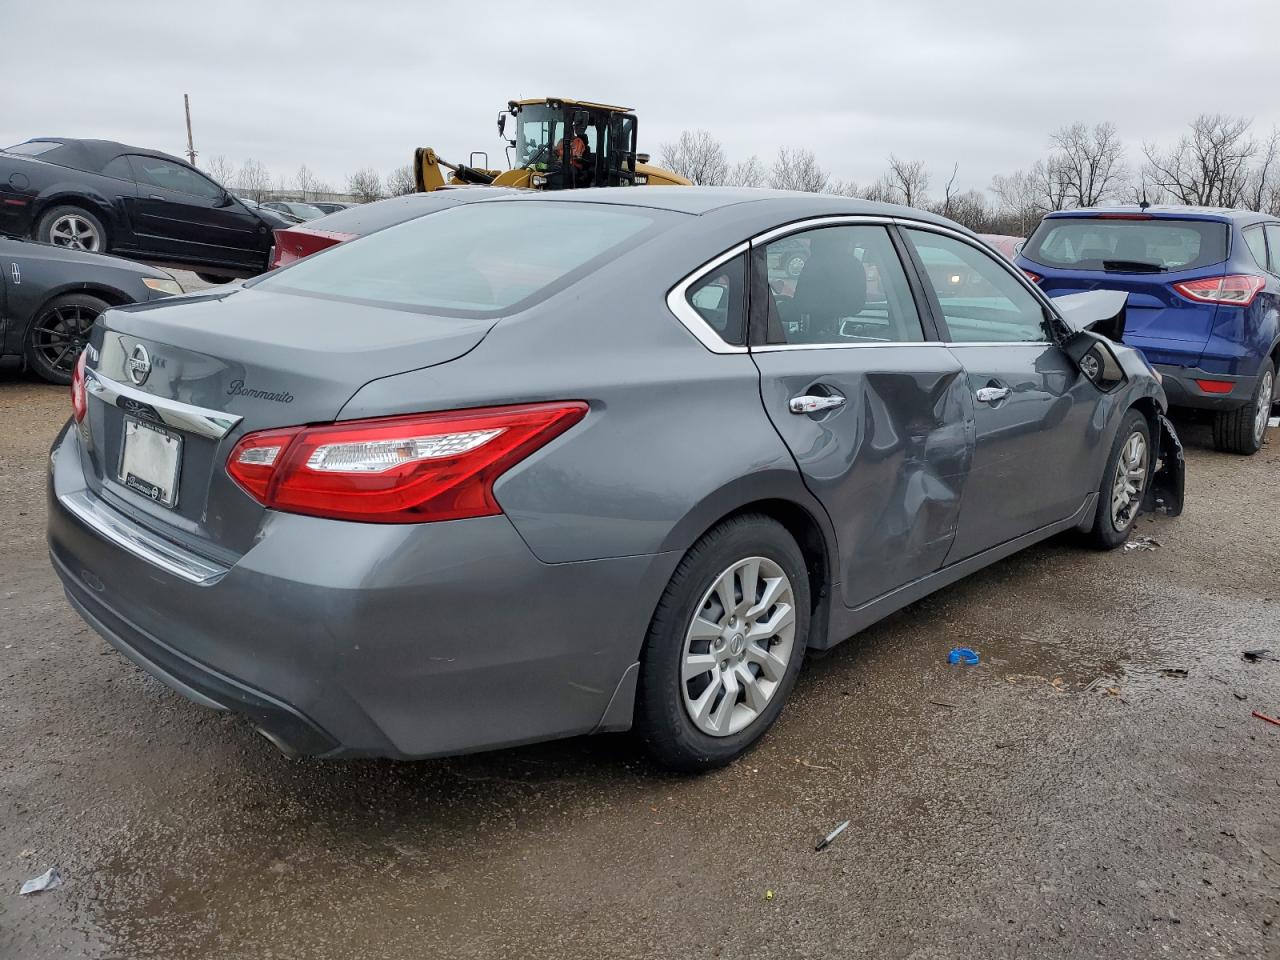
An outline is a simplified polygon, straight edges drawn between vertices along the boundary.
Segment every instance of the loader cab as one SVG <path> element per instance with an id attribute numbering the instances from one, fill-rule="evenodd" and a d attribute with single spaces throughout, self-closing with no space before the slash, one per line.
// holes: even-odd
<path id="1" fill-rule="evenodd" d="M 637 119 L 628 108 L 565 100 L 548 99 L 533 101 L 511 101 L 498 120 L 500 134 L 507 140 L 512 168 L 531 171 L 530 186 L 543 189 L 632 185 L 645 179 L 636 175 Z M 586 154 L 574 162 L 568 162 L 556 152 L 567 136 L 571 143 L 576 133 L 586 142 Z"/>

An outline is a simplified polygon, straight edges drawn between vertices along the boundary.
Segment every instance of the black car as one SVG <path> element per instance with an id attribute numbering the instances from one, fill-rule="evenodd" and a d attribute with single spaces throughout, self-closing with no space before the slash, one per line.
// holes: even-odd
<path id="1" fill-rule="evenodd" d="M 166 154 L 104 140 L 40 138 L 0 150 L 0 232 L 76 249 L 110 253 L 165 266 L 192 270 L 209 283 L 253 276 L 266 270 L 270 259 L 273 230 L 288 224 L 269 210 L 249 208 L 192 165 Z"/>
<path id="2" fill-rule="evenodd" d="M 326 215 L 336 213 L 354 206 L 355 204 L 346 202 L 336 201 L 309 201 L 310 205 L 317 207 Z"/>
<path id="3" fill-rule="evenodd" d="M 181 286 L 169 275 L 154 268 L 114 257 L 0 235 L 0 355 L 22 356 L 30 369 L 49 382 L 70 384 L 73 367 L 88 338 L 89 331 L 98 315 L 109 308 L 183 293 Z"/>

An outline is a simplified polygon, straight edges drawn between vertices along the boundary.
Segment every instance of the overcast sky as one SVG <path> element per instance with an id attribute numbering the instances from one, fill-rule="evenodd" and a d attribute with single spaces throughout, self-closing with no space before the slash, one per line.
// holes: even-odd
<path id="1" fill-rule="evenodd" d="M 504 163 L 494 119 L 509 98 L 559 95 L 631 106 L 639 112 L 640 149 L 655 154 L 682 129 L 706 128 L 725 143 L 732 161 L 755 153 L 769 163 L 781 143 L 808 147 L 834 176 L 866 184 L 883 170 L 888 153 L 928 162 L 936 190 L 957 161 L 963 186 L 986 187 L 992 175 L 1025 167 L 1044 154 L 1049 132 L 1070 120 L 1115 121 L 1135 161 L 1143 140 L 1170 140 L 1200 111 L 1251 115 L 1261 133 L 1280 123 L 1280 0 L 1237 0 L 1214 7 L 1199 0 L 887 0 L 868 2 L 537 3 L 309 2 L 0 0 L 5 88 L 0 123 L 3 146 L 39 135 L 102 137 L 180 154 L 185 148 L 181 94 L 190 93 L 198 163 L 220 154 L 237 165 L 251 157 L 290 179 L 302 162 L 339 189 L 350 171 L 369 164 L 384 173 L 411 160 L 414 147 L 429 144 L 448 160 L 486 149 L 495 165 Z"/>

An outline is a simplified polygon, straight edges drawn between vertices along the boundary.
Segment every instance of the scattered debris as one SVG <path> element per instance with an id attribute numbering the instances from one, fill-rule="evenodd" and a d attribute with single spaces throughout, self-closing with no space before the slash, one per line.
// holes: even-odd
<path id="1" fill-rule="evenodd" d="M 838 825 L 832 832 L 817 841 L 815 845 L 815 851 L 821 851 L 829 847 L 838 836 L 848 828 L 850 821 L 846 820 Z"/>
<path id="2" fill-rule="evenodd" d="M 774 893 L 772 889 L 767 889 L 765 893 L 764 899 L 767 901 L 771 901 L 774 897 Z"/>
<path id="3" fill-rule="evenodd" d="M 1280 658 L 1275 655 L 1271 649 L 1267 648 L 1261 648 L 1242 651 L 1242 659 L 1247 662 L 1255 663 L 1265 661 L 1280 662 Z"/>
<path id="4" fill-rule="evenodd" d="M 811 763 L 804 759 L 798 757 L 794 760 L 799 764 L 807 768 L 815 770 L 830 772 L 834 770 L 834 768 Z"/>
<path id="5" fill-rule="evenodd" d="M 1235 698 L 1239 701 L 1244 701 L 1248 699 L 1246 694 L 1242 692 L 1236 691 L 1232 691 Z"/>
<path id="6" fill-rule="evenodd" d="M 1123 548 L 1124 552 L 1128 552 L 1136 550 L 1153 551 L 1163 546 L 1161 542 L 1151 537 L 1142 535 L 1132 537 L 1125 543 Z"/>
<path id="7" fill-rule="evenodd" d="M 1163 668 L 1159 671 L 1162 676 L 1170 678 L 1185 678 L 1189 675 L 1189 671 L 1184 668 Z"/>
<path id="8" fill-rule="evenodd" d="M 1280 719 L 1266 715 L 1259 711 L 1256 710 L 1252 712 L 1252 716 L 1278 726 L 1280 726 Z"/>
<path id="9" fill-rule="evenodd" d="M 56 867 L 50 867 L 46 872 L 23 883 L 20 889 L 20 895 L 27 895 L 55 889 L 61 886 L 64 882 L 62 876 Z"/>
<path id="10" fill-rule="evenodd" d="M 951 709 L 957 709 L 957 705 L 952 703 L 934 700 L 929 700 L 928 703 L 935 706 Z"/>
<path id="11" fill-rule="evenodd" d="M 955 664 L 975 665 L 979 663 L 980 658 L 978 653 L 971 648 L 963 647 L 952 648 L 948 656 L 948 663 Z"/>

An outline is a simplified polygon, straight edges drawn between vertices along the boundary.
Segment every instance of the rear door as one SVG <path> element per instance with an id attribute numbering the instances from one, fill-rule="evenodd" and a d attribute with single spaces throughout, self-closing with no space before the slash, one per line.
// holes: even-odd
<path id="1" fill-rule="evenodd" d="M 185 261 L 215 263 L 261 269 L 265 267 L 268 229 L 260 220 L 235 200 L 226 204 L 227 195 L 221 187 L 190 168 L 160 158 L 131 154 L 130 158 L 138 188 L 135 229 L 143 250 Z"/>
<path id="2" fill-rule="evenodd" d="M 1051 341 L 1044 306 L 1019 273 L 974 241 L 923 227 L 902 230 L 912 249 L 940 328 L 965 371 L 976 418 L 977 445 L 955 540 L 948 564 L 1065 518 L 1077 511 L 1098 480 L 1091 464 L 1096 463 L 1101 432 L 1089 429 L 1101 394 L 1082 376 L 1068 356 Z"/>
<path id="3" fill-rule="evenodd" d="M 837 533 L 840 568 L 833 577 L 845 606 L 856 607 L 940 568 L 956 533 L 973 447 L 971 407 L 964 370 L 920 312 L 888 224 L 871 218 L 835 218 L 768 234 L 752 245 L 752 355 L 760 371 L 762 396 L 768 416 L 791 451 L 811 492 L 824 504 Z"/>

